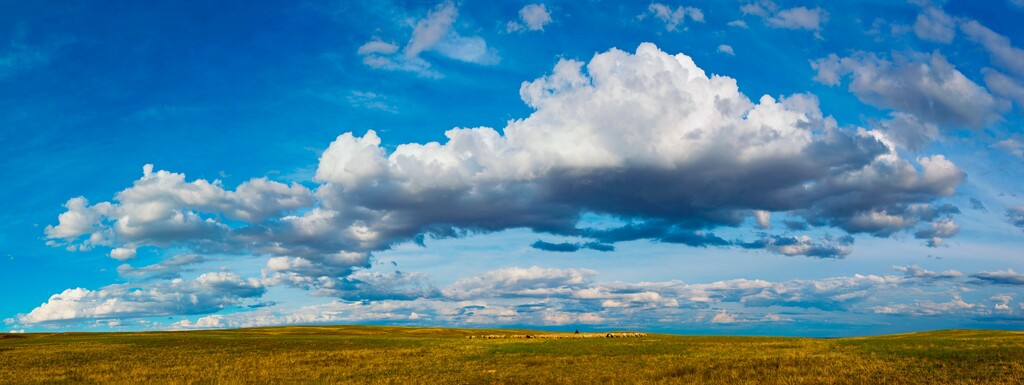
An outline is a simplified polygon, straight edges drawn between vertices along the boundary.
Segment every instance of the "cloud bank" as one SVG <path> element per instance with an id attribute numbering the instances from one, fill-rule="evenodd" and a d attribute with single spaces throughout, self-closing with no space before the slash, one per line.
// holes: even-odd
<path id="1" fill-rule="evenodd" d="M 263 282 L 290 285 L 346 297 L 358 284 L 351 275 L 369 265 L 371 253 L 401 242 L 520 228 L 556 235 L 583 238 L 581 242 L 559 244 L 539 242 L 532 246 L 544 250 L 611 249 L 613 243 L 644 239 L 703 247 L 739 247 L 789 255 L 840 257 L 849 253 L 856 233 L 884 236 L 910 232 L 937 245 L 959 229 L 952 219 L 959 209 L 936 201 L 953 194 L 966 175 L 941 154 L 904 160 L 884 132 L 841 127 L 822 112 L 814 95 L 762 96 L 755 103 L 740 92 L 734 78 L 707 74 L 685 54 L 669 55 L 652 44 L 641 44 L 634 54 L 615 49 L 595 55 L 589 62 L 561 59 L 549 75 L 521 84 L 520 97 L 535 111 L 526 118 L 511 120 L 502 131 L 486 127 L 451 129 L 445 143 L 403 143 L 388 152 L 375 132 L 341 134 L 321 155 L 313 188 L 257 178 L 228 190 L 219 181 L 187 180 L 184 175 L 145 167 L 143 177 L 109 201 L 92 204 L 80 197 L 69 200 L 57 223 L 45 229 L 50 244 L 78 250 L 109 246 L 112 258 L 130 259 L 138 248 L 184 248 L 193 252 L 266 256 Z M 771 233 L 771 212 L 800 227 L 840 230 L 841 236 L 818 239 L 786 229 Z M 755 239 L 726 239 L 715 231 L 743 226 L 751 220 L 764 232 Z M 579 218 L 590 213 L 615 217 L 625 224 L 612 228 L 588 228 Z"/>

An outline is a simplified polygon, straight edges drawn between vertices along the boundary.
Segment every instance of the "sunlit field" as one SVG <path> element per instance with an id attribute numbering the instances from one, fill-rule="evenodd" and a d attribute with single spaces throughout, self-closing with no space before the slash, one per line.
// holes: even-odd
<path id="1" fill-rule="evenodd" d="M 678 383 L 831 384 L 860 383 L 883 384 L 952 383 L 973 384 L 1024 384 L 1024 332 L 958 330 L 860 338 L 826 339 L 762 337 L 709 337 L 654 334 L 624 338 L 467 338 L 484 335 L 551 334 L 519 330 L 446 329 L 357 326 L 309 326 L 206 331 L 118 333 L 0 334 L 0 383 L 103 382 L 153 382 L 168 383 L 223 382 L 263 383 L 270 382 L 376 383 L 566 383 Z"/>

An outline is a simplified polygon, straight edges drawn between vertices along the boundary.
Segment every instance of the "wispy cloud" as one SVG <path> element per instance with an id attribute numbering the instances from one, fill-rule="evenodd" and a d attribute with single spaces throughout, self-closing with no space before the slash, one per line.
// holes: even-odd
<path id="1" fill-rule="evenodd" d="M 500 57 L 495 50 L 489 47 L 481 36 L 463 36 L 453 28 L 459 14 L 456 4 L 447 0 L 430 10 L 425 17 L 416 21 L 409 39 L 401 51 L 396 43 L 384 41 L 376 37 L 358 48 L 357 53 L 363 57 L 364 64 L 378 69 L 408 71 L 417 73 L 421 76 L 437 78 L 442 75 L 438 72 L 434 71 L 430 62 L 420 56 L 426 52 L 435 52 L 447 58 L 464 62 L 485 65 L 492 65 L 500 62 Z"/>

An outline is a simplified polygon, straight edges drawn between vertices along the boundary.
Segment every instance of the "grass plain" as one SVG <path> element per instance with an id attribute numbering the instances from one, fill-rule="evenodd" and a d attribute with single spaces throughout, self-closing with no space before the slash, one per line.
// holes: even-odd
<path id="1" fill-rule="evenodd" d="M 72 333 L 0 334 L 0 383 L 293 383 L 430 383 L 512 384 L 527 383 L 584 384 L 701 383 L 760 384 L 1024 384 L 1024 332 L 954 330 L 871 337 L 832 339 L 769 337 L 714 337 L 655 334 L 634 338 L 543 339 L 468 339 L 470 335 L 536 333 L 522 330 L 413 328 L 364 326 L 299 326 L 226 330 L 128 333 Z"/>

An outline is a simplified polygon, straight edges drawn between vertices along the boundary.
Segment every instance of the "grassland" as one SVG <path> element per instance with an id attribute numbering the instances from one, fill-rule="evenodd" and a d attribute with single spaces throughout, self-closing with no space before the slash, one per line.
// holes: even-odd
<path id="1" fill-rule="evenodd" d="M 310 326 L 207 331 L 127 333 L 0 334 L 0 383 L 120 382 L 125 383 L 271 383 L 288 382 L 317 383 L 470 383 L 493 384 L 543 383 L 583 384 L 588 383 L 630 384 L 639 383 L 851 384 L 1024 384 L 1024 333 L 993 331 L 945 331 L 862 338 L 828 339 L 757 337 L 702 337 L 653 334 L 637 338 L 535 339 L 468 339 L 469 335 L 530 333 L 522 330 L 481 330 L 343 326 Z"/>

